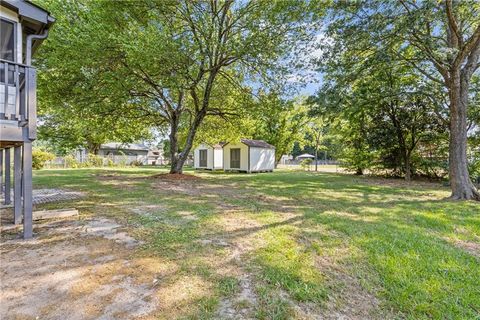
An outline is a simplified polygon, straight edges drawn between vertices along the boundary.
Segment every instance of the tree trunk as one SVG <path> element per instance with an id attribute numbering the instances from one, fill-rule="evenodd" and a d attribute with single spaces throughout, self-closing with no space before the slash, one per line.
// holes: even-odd
<path id="1" fill-rule="evenodd" d="M 411 181 L 411 173 L 412 175 L 411 168 L 411 161 L 410 156 L 411 155 L 407 154 L 405 156 L 404 162 L 405 160 L 405 180 L 407 181 Z"/>
<path id="2" fill-rule="evenodd" d="M 317 173 L 318 169 L 318 147 L 316 147 L 315 150 L 315 170 Z"/>
<path id="3" fill-rule="evenodd" d="M 184 147 L 182 148 L 182 152 L 178 153 L 178 117 L 175 118 L 176 121 L 172 121 L 171 124 L 170 141 L 171 145 L 170 152 L 171 159 L 171 163 L 170 174 L 183 174 L 183 167 L 186 161 L 191 150 L 196 133 L 206 114 L 205 111 L 201 111 L 196 114 L 193 122 L 190 127 Z"/>
<path id="4" fill-rule="evenodd" d="M 357 168 L 356 171 L 356 173 L 354 174 L 359 175 L 363 175 L 363 168 Z"/>
<path id="5" fill-rule="evenodd" d="M 469 176 L 467 157 L 467 116 L 468 94 L 469 80 L 461 76 L 459 71 L 457 72 L 452 72 L 450 80 L 447 84 L 448 85 L 450 102 L 450 128 L 449 161 L 449 175 L 451 188 L 452 192 L 451 199 L 460 200 L 469 200 L 471 199 L 480 200 L 480 194 L 475 188 Z"/>
<path id="6" fill-rule="evenodd" d="M 87 150 L 89 154 L 91 154 L 98 155 L 98 154 L 101 144 L 91 142 L 87 142 Z"/>
<path id="7" fill-rule="evenodd" d="M 169 136 L 170 144 L 170 174 L 177 174 L 175 173 L 181 174 L 183 171 L 183 163 L 179 163 L 178 152 L 178 130 L 179 120 L 177 114 L 172 114 L 172 118 L 170 122 L 170 132 Z"/>

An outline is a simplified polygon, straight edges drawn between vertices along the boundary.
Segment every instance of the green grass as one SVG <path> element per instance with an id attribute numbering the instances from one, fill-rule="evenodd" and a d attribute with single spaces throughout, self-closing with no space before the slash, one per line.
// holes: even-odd
<path id="1" fill-rule="evenodd" d="M 472 202 L 452 202 L 445 199 L 450 192 L 439 184 L 408 184 L 398 181 L 357 177 L 342 174 L 289 171 L 250 175 L 242 174 L 198 173 L 202 180 L 197 183 L 218 186 L 216 191 L 206 188 L 201 192 L 189 193 L 153 188 L 155 180 L 146 178 L 160 170 L 153 168 L 112 169 L 42 170 L 34 173 L 34 187 L 58 187 L 86 191 L 89 197 L 74 202 L 82 214 L 108 216 L 128 225 L 135 236 L 145 241 L 143 253 L 171 260 L 180 265 L 179 274 L 200 277 L 214 288 L 187 312 L 189 318 L 213 318 L 219 301 L 237 294 L 240 286 L 237 277 L 216 274 L 217 263 L 226 258 L 227 249 L 213 245 L 203 245 L 198 242 L 207 237 L 224 236 L 222 209 L 216 203 L 221 202 L 238 208 L 238 218 L 253 220 L 262 227 L 245 229 L 241 236 L 255 235 L 256 243 L 254 249 L 244 256 L 243 267 L 253 274 L 257 299 L 254 316 L 260 319 L 290 319 L 295 317 L 291 303 L 310 303 L 322 311 L 327 301 L 335 300 L 340 307 L 349 302 L 342 299 L 343 280 L 332 275 L 332 268 L 354 279 L 365 293 L 378 298 L 380 312 L 392 317 L 414 319 L 480 319 L 480 259 L 476 255 L 480 246 L 480 205 Z M 133 214 L 130 209 L 140 205 L 151 205 L 148 215 Z M 468 252 L 458 241 L 477 247 L 476 253 Z M 196 219 L 184 219 L 185 211 Z M 45 207 L 60 207 L 65 204 L 57 203 Z"/>

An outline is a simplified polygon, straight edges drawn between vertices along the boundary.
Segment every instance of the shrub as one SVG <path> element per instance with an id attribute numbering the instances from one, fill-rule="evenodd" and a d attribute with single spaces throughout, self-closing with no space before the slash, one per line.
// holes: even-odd
<path id="1" fill-rule="evenodd" d="M 133 166 L 141 166 L 144 164 L 139 160 L 135 160 L 131 162 L 130 165 Z"/>
<path id="2" fill-rule="evenodd" d="M 97 155 L 92 154 L 88 154 L 86 165 L 88 167 L 102 167 L 103 165 L 103 158 Z"/>
<path id="3" fill-rule="evenodd" d="M 118 161 L 117 159 L 118 163 L 117 161 L 118 166 L 122 167 L 126 167 L 128 160 L 128 159 L 126 155 L 122 155 Z"/>
<path id="4" fill-rule="evenodd" d="M 308 168 L 309 169 L 310 169 L 310 165 L 314 162 L 313 161 L 312 159 L 305 159 L 301 161 L 300 165 L 304 170 Z"/>
<path id="5" fill-rule="evenodd" d="M 45 165 L 46 162 L 55 159 L 55 155 L 49 152 L 43 150 L 35 149 L 32 152 L 32 168 L 38 170 L 42 169 Z"/>
<path id="6" fill-rule="evenodd" d="M 106 158 L 106 166 L 110 167 L 114 167 L 115 165 L 114 161 L 110 158 Z"/>
<path id="7" fill-rule="evenodd" d="M 476 161 L 473 161 L 469 163 L 469 170 L 470 176 L 473 182 L 479 185 L 480 185 L 480 160 Z"/>
<path id="8" fill-rule="evenodd" d="M 77 168 L 81 165 L 80 164 L 74 156 L 70 155 L 66 156 L 65 155 L 64 161 L 65 159 L 65 166 L 68 168 Z"/>

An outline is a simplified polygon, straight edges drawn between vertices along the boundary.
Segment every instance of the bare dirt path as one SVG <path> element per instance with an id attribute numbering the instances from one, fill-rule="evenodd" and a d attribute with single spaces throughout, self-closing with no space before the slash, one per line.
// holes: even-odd
<path id="1" fill-rule="evenodd" d="M 0 247 L 1 261 L 1 274 L 0 319 L 66 319 L 66 314 L 71 319 L 149 319 L 158 307 L 158 300 L 155 295 L 154 279 L 158 278 L 159 274 L 144 266 L 152 266 L 141 259 L 131 259 L 134 248 L 140 244 L 123 230 L 121 226 L 109 219 L 99 218 L 88 220 L 71 220 L 53 221 L 39 225 L 35 230 L 39 236 L 31 240 L 10 239 L 5 235 Z"/>

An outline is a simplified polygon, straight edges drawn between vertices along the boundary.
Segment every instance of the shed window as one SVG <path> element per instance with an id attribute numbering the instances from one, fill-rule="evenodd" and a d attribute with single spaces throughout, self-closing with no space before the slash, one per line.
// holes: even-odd
<path id="1" fill-rule="evenodd" d="M 11 61 L 14 61 L 15 54 L 14 27 L 14 23 L 7 21 L 3 19 L 0 19 L 0 59 Z"/>
<path id="2" fill-rule="evenodd" d="M 199 163 L 200 167 L 207 167 L 207 150 L 203 149 L 204 150 L 199 150 Z"/>
<path id="3" fill-rule="evenodd" d="M 240 149 L 238 148 L 234 149 L 230 149 L 230 167 L 233 168 L 240 169 Z"/>

